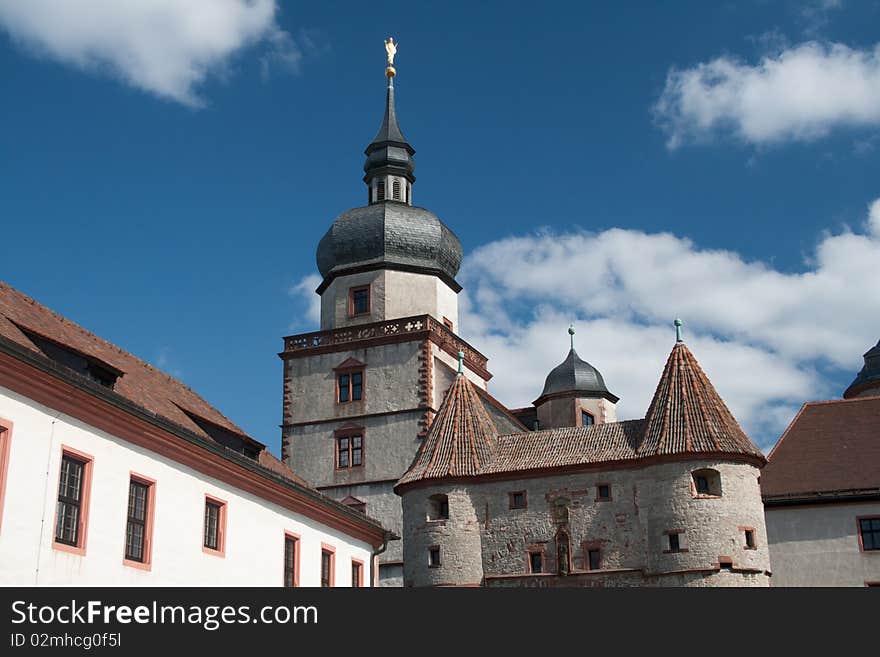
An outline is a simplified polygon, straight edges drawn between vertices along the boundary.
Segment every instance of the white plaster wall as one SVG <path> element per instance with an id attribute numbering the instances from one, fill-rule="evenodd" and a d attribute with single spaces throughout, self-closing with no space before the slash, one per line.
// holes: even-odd
<path id="1" fill-rule="evenodd" d="M 284 531 L 300 534 L 300 585 L 319 586 L 321 542 L 336 547 L 335 578 L 336 586 L 350 586 L 352 557 L 364 562 L 364 584 L 371 582 L 371 546 L 294 512 L 278 506 L 73 419 L 0 387 L 0 418 L 14 423 L 0 537 L 0 585 L 108 585 L 131 586 L 166 585 L 281 586 L 283 573 Z M 94 456 L 86 550 L 84 557 L 52 548 L 62 444 Z M 147 571 L 123 565 L 124 534 L 130 471 L 156 480 L 152 569 Z M 227 501 L 226 541 L 225 558 L 202 552 L 202 525 L 206 493 Z"/>
<path id="2" fill-rule="evenodd" d="M 880 516 L 880 501 L 848 504 L 831 504 L 808 506 L 764 507 L 773 571 L 772 587 L 805 586 L 864 586 L 866 582 L 880 582 L 880 551 L 861 552 L 859 544 L 857 518 L 861 516 Z"/>
<path id="3" fill-rule="evenodd" d="M 321 296 L 321 330 L 325 330 L 419 315 L 428 314 L 440 321 L 445 317 L 452 321 L 455 333 L 459 333 L 458 318 L 458 294 L 437 277 L 432 275 L 392 270 L 376 270 L 336 277 Z M 349 317 L 349 291 L 351 287 L 371 285 L 371 311 L 369 315 Z"/>

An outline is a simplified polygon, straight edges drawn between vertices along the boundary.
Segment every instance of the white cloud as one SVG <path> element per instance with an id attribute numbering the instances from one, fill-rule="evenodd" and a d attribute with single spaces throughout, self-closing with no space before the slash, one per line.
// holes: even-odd
<path id="1" fill-rule="evenodd" d="M 544 233 L 496 240 L 467 254 L 459 277 L 465 288 L 460 295 L 463 337 L 490 358 L 490 391 L 511 407 L 528 405 L 540 395 L 546 374 L 567 355 L 569 322 L 575 322 L 577 353 L 601 371 L 610 389 L 620 397 L 619 418 L 643 417 L 674 340 L 673 318 L 684 319 L 684 337 L 704 369 L 747 432 L 766 452 L 805 400 L 839 397 L 843 389 L 827 380 L 827 371 L 836 371 L 846 380 L 861 368 L 861 354 L 880 337 L 880 276 L 875 275 L 880 256 L 880 198 L 870 204 L 864 230 L 823 236 L 802 273 L 783 273 L 761 262 L 749 262 L 733 251 L 699 249 L 689 240 L 666 233 L 652 234 L 614 228 L 598 233 Z M 308 316 L 317 324 L 317 275 L 308 276 L 292 288 L 295 297 L 311 304 Z"/>
<path id="2" fill-rule="evenodd" d="M 300 53 L 290 35 L 280 29 L 276 21 L 277 8 L 274 0 L 102 0 L 0 0 L 0 24 L 14 40 L 36 53 L 86 70 L 110 73 L 136 88 L 194 107 L 204 103 L 197 90 L 210 74 L 221 72 L 235 53 L 260 41 L 266 44 L 270 61 L 294 68 L 298 65 Z"/>
<path id="3" fill-rule="evenodd" d="M 317 274 L 311 274 L 304 277 L 290 287 L 288 291 L 291 297 L 298 301 L 300 306 L 304 308 L 304 312 L 290 324 L 290 330 L 315 330 L 316 326 L 320 324 L 320 297 L 314 292 L 323 279 Z"/>
<path id="4" fill-rule="evenodd" d="M 668 134 L 667 146 L 674 149 L 689 141 L 705 141 L 727 131 L 747 143 L 760 145 L 789 140 L 809 141 L 822 137 L 837 127 L 880 126 L 880 43 L 872 50 L 856 50 L 843 45 L 808 42 L 765 57 L 753 66 L 731 57 L 723 56 L 687 69 L 673 69 L 668 73 L 664 90 L 654 107 L 655 120 Z"/>

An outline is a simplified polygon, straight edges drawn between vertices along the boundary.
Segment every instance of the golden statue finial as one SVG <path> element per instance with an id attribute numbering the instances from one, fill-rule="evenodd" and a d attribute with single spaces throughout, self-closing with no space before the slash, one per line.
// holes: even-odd
<path id="1" fill-rule="evenodd" d="M 393 61 L 397 51 L 397 44 L 394 42 L 393 37 L 390 37 L 384 41 L 386 52 L 388 65 L 386 69 L 386 76 L 390 78 L 394 77 L 396 71 L 393 65 Z"/>

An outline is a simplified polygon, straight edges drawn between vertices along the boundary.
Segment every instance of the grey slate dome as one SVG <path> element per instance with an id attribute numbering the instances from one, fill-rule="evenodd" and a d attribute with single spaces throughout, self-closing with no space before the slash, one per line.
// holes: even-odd
<path id="1" fill-rule="evenodd" d="M 864 361 L 864 365 L 856 377 L 844 393 L 843 398 L 849 398 L 855 397 L 870 390 L 873 393 L 876 387 L 876 394 L 880 394 L 880 340 L 878 343 L 863 355 Z"/>
<path id="2" fill-rule="evenodd" d="M 459 239 L 435 214 L 426 209 L 394 201 L 385 201 L 349 210 L 339 215 L 319 243 L 317 250 L 317 265 L 325 286 L 337 275 L 354 271 L 387 268 L 437 275 L 456 291 L 462 289 L 454 279 L 459 269 L 462 258 L 462 248 Z"/>
<path id="3" fill-rule="evenodd" d="M 536 403 L 545 397 L 561 393 L 576 393 L 580 396 L 587 397 L 604 397 L 616 403 L 619 399 L 609 391 L 600 372 L 594 367 L 580 358 L 573 346 L 564 361 L 550 372 L 546 379 L 543 391 Z"/>

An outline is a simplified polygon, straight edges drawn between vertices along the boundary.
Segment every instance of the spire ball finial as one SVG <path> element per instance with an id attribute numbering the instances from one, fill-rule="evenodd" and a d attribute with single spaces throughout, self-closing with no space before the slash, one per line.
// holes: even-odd
<path id="1" fill-rule="evenodd" d="M 458 355 L 458 373 L 459 375 L 463 374 L 463 363 L 465 354 L 464 354 L 463 350 L 459 350 Z"/>
<path id="2" fill-rule="evenodd" d="M 677 318 L 674 321 L 674 325 L 676 328 L 676 342 L 683 342 L 681 331 L 681 327 L 683 323 L 681 319 Z"/>
<path id="3" fill-rule="evenodd" d="M 384 41 L 387 59 L 386 76 L 390 79 L 396 75 L 396 71 L 393 65 L 393 61 L 396 54 L 398 44 L 394 43 L 393 37 L 390 37 Z"/>
<path id="4" fill-rule="evenodd" d="M 570 324 L 569 329 L 568 327 L 568 332 L 570 336 L 571 348 L 573 351 L 574 347 L 574 340 L 575 330 L 573 324 Z"/>

